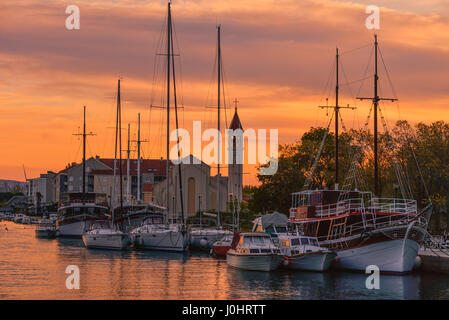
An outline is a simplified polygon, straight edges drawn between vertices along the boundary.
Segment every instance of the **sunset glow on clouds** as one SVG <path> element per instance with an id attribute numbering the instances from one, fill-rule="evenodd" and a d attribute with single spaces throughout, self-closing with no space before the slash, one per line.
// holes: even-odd
<path id="1" fill-rule="evenodd" d="M 362 78 L 367 64 L 374 32 L 365 28 L 366 4 L 381 6 L 379 36 L 380 46 L 400 103 L 382 106 L 390 124 L 401 117 L 411 122 L 448 120 L 449 110 L 449 2 L 445 0 L 417 1 L 357 1 L 307 0 L 237 1 L 174 0 L 173 15 L 181 57 L 182 72 L 183 124 L 189 130 L 194 119 L 210 123 L 216 118 L 214 110 L 205 108 L 206 104 L 214 105 L 215 89 L 212 79 L 216 44 L 216 24 L 222 24 L 222 46 L 228 99 L 239 99 L 239 116 L 245 128 L 279 128 L 279 143 L 293 142 L 312 125 L 325 125 L 328 120 L 326 112 L 316 108 L 327 97 L 323 90 L 331 69 L 336 45 L 342 52 L 342 62 L 349 82 Z M 123 128 L 130 121 L 134 134 L 138 111 L 142 114 L 143 136 L 151 142 L 144 144 L 144 156 L 154 158 L 166 156 L 160 134 L 163 116 L 159 110 L 150 109 L 154 59 L 161 28 L 166 15 L 166 1 L 135 0 L 103 1 L 74 0 L 70 4 L 78 5 L 81 12 L 81 30 L 68 31 L 65 27 L 67 1 L 52 1 L 7 0 L 0 3 L 0 54 L 1 144 L 0 178 L 23 180 L 22 163 L 26 166 L 28 175 L 33 177 L 47 170 L 60 171 L 68 162 L 80 161 L 81 153 L 78 138 L 73 135 L 82 124 L 82 105 L 88 108 L 88 130 L 98 134 L 89 140 L 88 155 L 113 156 L 114 116 L 117 79 L 122 76 L 123 114 Z M 350 86 L 342 86 L 342 103 L 357 104 L 357 111 L 343 111 L 346 126 L 356 128 L 364 124 L 369 108 L 368 102 L 361 103 L 353 100 L 361 83 L 357 82 Z M 382 94 L 389 97 L 393 95 L 385 75 L 381 72 Z M 372 79 L 367 79 L 359 93 L 370 97 Z M 228 125 L 233 112 L 232 104 L 228 101 Z M 247 183 L 255 183 L 253 174 L 244 176 Z"/>

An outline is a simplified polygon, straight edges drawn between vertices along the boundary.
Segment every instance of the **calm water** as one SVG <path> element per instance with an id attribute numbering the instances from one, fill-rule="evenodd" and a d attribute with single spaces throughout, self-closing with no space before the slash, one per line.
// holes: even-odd
<path id="1" fill-rule="evenodd" d="M 243 271 L 228 268 L 225 261 L 211 258 L 206 254 L 195 253 L 185 254 L 142 251 L 127 251 L 123 252 L 86 249 L 81 240 L 57 240 L 35 239 L 34 226 L 26 226 L 2 221 L 0 227 L 0 299 L 449 299 L 449 275 L 416 274 L 401 276 L 381 276 L 379 290 L 369 290 L 365 288 L 366 275 L 336 272 L 326 273 L 291 272 L 279 271 L 270 273 Z M 65 286 L 66 275 L 65 270 L 68 265 L 77 265 L 80 269 L 80 290 L 68 290 Z"/>

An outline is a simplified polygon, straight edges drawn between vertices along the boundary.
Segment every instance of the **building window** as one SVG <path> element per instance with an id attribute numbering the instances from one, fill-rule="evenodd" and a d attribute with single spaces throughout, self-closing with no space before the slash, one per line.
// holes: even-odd
<path id="1" fill-rule="evenodd" d="M 87 192 L 94 192 L 94 176 L 92 175 L 88 175 L 88 179 Z"/>

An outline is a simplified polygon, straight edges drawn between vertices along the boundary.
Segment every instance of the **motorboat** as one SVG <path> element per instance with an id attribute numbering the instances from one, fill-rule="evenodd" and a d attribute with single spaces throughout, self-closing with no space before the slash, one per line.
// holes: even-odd
<path id="1" fill-rule="evenodd" d="M 195 227 L 190 229 L 190 246 L 195 249 L 202 250 L 211 250 L 214 244 L 222 239 L 227 236 L 232 238 L 233 233 L 231 231 L 220 228 L 209 228 Z"/>
<path id="2" fill-rule="evenodd" d="M 266 232 L 271 236 L 275 244 L 277 244 L 284 259 L 283 265 L 291 269 L 310 271 L 317 271 L 321 272 L 329 269 L 333 260 L 337 256 L 335 252 L 327 248 L 320 246 L 316 237 L 302 236 L 294 231 L 289 231 L 287 222 L 288 222 L 287 215 L 277 212 L 256 218 L 253 222 L 253 231 Z"/>
<path id="3" fill-rule="evenodd" d="M 212 247 L 212 253 L 217 257 L 226 257 L 227 252 L 231 247 L 233 236 L 234 235 L 226 235 L 225 237 L 220 240 L 215 242 Z"/>
<path id="4" fill-rule="evenodd" d="M 228 251 L 226 255 L 227 264 L 232 267 L 245 270 L 264 271 L 271 271 L 277 269 L 283 260 L 283 256 L 280 253 L 279 249 L 273 243 L 269 234 L 256 232 L 236 232 L 234 235 L 231 247 Z"/>
<path id="5" fill-rule="evenodd" d="M 31 220 L 30 217 L 26 216 L 25 215 L 22 219 L 22 224 L 31 224 Z"/>
<path id="6" fill-rule="evenodd" d="M 23 214 L 19 213 L 20 214 L 16 214 L 14 218 L 14 222 L 17 223 L 22 223 L 22 220 L 24 216 Z"/>
<path id="7" fill-rule="evenodd" d="M 280 252 L 284 257 L 284 264 L 287 268 L 296 270 L 313 271 L 323 272 L 328 270 L 336 256 L 335 252 L 320 246 L 317 238 L 313 237 L 300 236 L 291 234 L 283 234 L 278 235 Z"/>
<path id="8" fill-rule="evenodd" d="M 89 248 L 106 249 L 113 249 L 122 250 L 127 248 L 130 244 L 130 239 L 129 235 L 121 231 L 109 220 L 100 220 L 92 223 L 89 230 L 83 234 L 82 239 L 85 246 Z"/>
<path id="9" fill-rule="evenodd" d="M 51 220 L 41 220 L 36 226 L 35 233 L 36 237 L 41 238 L 47 238 L 51 239 L 56 237 L 56 228 L 54 224 Z"/>

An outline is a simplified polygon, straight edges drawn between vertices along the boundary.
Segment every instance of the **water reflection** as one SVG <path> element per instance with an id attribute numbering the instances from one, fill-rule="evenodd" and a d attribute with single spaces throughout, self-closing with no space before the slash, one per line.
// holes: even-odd
<path id="1" fill-rule="evenodd" d="M 365 286 L 367 275 L 341 272 L 316 273 L 281 270 L 269 273 L 237 270 L 228 267 L 225 260 L 210 258 L 207 253 L 171 253 L 141 250 L 121 251 L 90 249 L 85 248 L 81 240 L 73 239 L 63 239 L 51 240 L 34 238 L 34 226 L 25 226 L 6 222 L 7 232 L 3 221 L 0 233 L 0 299 L 449 299 L 449 275 L 413 274 L 405 276 L 381 276 L 380 290 L 368 290 Z M 65 270 L 68 265 L 77 265 L 80 269 L 81 283 L 80 290 L 68 290 L 65 286 L 66 275 Z"/>

